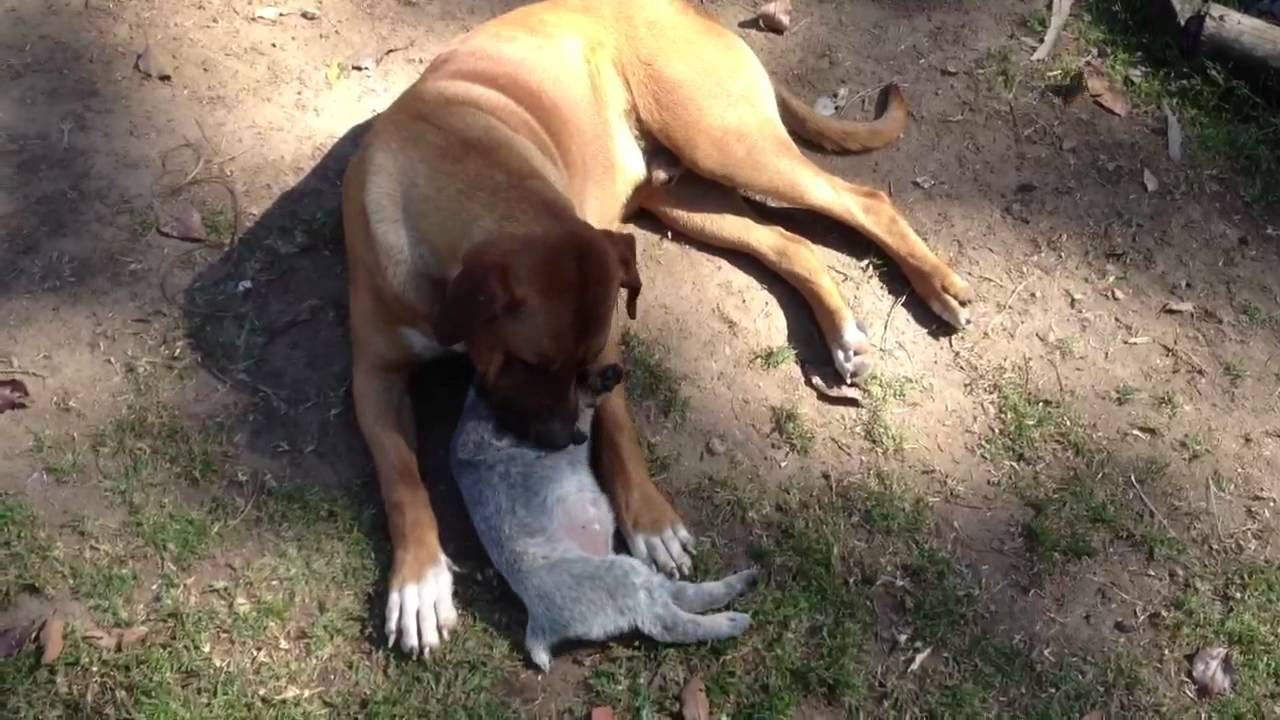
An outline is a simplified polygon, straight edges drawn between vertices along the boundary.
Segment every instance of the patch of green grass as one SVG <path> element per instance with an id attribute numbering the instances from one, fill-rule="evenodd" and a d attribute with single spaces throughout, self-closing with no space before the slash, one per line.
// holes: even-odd
<path id="1" fill-rule="evenodd" d="M 1246 324 L 1257 327 L 1266 325 L 1270 319 L 1263 309 L 1259 306 L 1251 302 L 1247 301 L 1241 306 L 1241 315 Z"/>
<path id="2" fill-rule="evenodd" d="M 796 351 L 791 345 L 780 345 L 761 349 L 752 359 L 753 363 L 766 370 L 773 370 L 795 362 L 796 358 Z"/>
<path id="3" fill-rule="evenodd" d="M 206 553 L 215 536 L 215 523 L 204 509 L 197 507 L 188 507 L 170 502 L 161 502 L 158 507 L 135 507 L 131 515 L 134 533 L 137 539 L 158 555 L 165 558 L 180 568 L 185 568 Z"/>
<path id="4" fill-rule="evenodd" d="M 1159 21 L 1169 5 L 1141 0 L 1087 0 L 1069 28 L 1082 49 L 1101 47 L 1108 49 L 1105 61 L 1119 78 L 1136 68 L 1144 69 L 1142 79 L 1129 89 L 1139 104 L 1155 108 L 1163 99 L 1172 105 L 1189 137 L 1188 146 L 1193 162 L 1202 167 L 1224 166 L 1235 171 L 1248 194 L 1258 202 L 1273 203 L 1280 199 L 1280 187 L 1269 180 L 1280 175 L 1280 113 L 1276 112 L 1280 96 L 1280 82 L 1273 78 L 1252 84 L 1242 81 L 1222 66 L 1207 60 L 1189 62 L 1176 47 L 1176 33 Z"/>
<path id="5" fill-rule="evenodd" d="M 1127 383 L 1123 383 L 1112 391 L 1112 396 L 1113 402 L 1119 406 L 1124 406 L 1130 404 L 1137 396 L 1138 392 L 1137 388 Z"/>
<path id="6" fill-rule="evenodd" d="M 58 545 L 45 529 L 34 511 L 23 499 L 0 492 L 0 608 L 4 607 L 25 587 L 29 586 L 46 593 L 57 584 L 60 571 L 60 553 Z"/>
<path id="7" fill-rule="evenodd" d="M 1181 403 L 1177 395 L 1172 391 L 1166 391 L 1155 398 L 1155 402 L 1157 407 L 1169 417 L 1172 418 L 1177 414 L 1181 406 Z"/>
<path id="8" fill-rule="evenodd" d="M 218 243 L 227 243 L 233 238 L 235 231 L 233 215 L 224 206 L 216 206 L 205 209 L 201 216 L 204 229 L 209 240 Z"/>
<path id="9" fill-rule="evenodd" d="M 1246 563 L 1227 570 L 1223 576 L 1212 581 L 1195 583 L 1176 599 L 1168 622 L 1178 642 L 1178 652 L 1193 653 L 1205 646 L 1225 646 L 1231 651 L 1233 663 L 1238 673 L 1232 693 L 1212 701 L 1206 710 L 1208 718 L 1257 718 L 1274 716 L 1280 689 L 1280 568 L 1273 563 L 1257 564 Z"/>
<path id="10" fill-rule="evenodd" d="M 1041 396 L 1031 387 L 1029 370 L 1024 369 L 1021 375 L 1004 373 L 995 383 L 995 426 L 985 442 L 985 450 L 997 459 L 1018 463 L 1033 461 L 1060 447 L 1078 449 L 1083 441 L 1078 424 L 1061 404 Z"/>
<path id="11" fill-rule="evenodd" d="M 816 438 L 814 430 L 809 426 L 800 410 L 793 404 L 774 405 L 770 412 L 772 432 L 782 443 L 787 450 L 798 455 L 807 455 L 812 451 Z"/>
<path id="12" fill-rule="evenodd" d="M 1005 45 L 989 50 L 984 61 L 985 71 L 990 75 L 994 87 L 1006 96 L 1012 97 L 1016 92 L 1022 80 L 1022 70 L 1016 56 L 1014 47 L 1010 45 Z"/>
<path id="13" fill-rule="evenodd" d="M 1227 360 L 1222 363 L 1223 373 L 1232 389 L 1238 388 L 1249 375 L 1248 370 L 1239 361 L 1233 360 Z"/>
<path id="14" fill-rule="evenodd" d="M 1206 456 L 1210 453 L 1210 449 L 1208 441 L 1202 432 L 1193 432 L 1185 435 L 1179 442 L 1179 447 L 1183 450 L 1185 458 L 1188 462 L 1198 460 Z"/>
<path id="15" fill-rule="evenodd" d="M 625 386 L 628 397 L 639 403 L 650 405 L 665 419 L 679 425 L 687 418 L 688 400 L 681 390 L 682 379 L 666 362 L 665 357 L 667 350 L 658 342 L 638 335 L 628 330 L 623 333 L 622 342 L 626 371 Z"/>
<path id="16" fill-rule="evenodd" d="M 59 433 L 46 430 L 34 434 L 31 443 L 31 451 L 47 476 L 57 482 L 68 482 L 77 478 L 84 468 L 85 451 L 75 433 Z"/>
<path id="17" fill-rule="evenodd" d="M 131 619 L 126 604 L 137 583 L 138 577 L 128 560 L 116 553 L 91 553 L 83 550 L 81 555 L 69 564 L 69 573 L 72 593 L 95 615 L 99 622 L 109 627 L 128 625 Z"/>
<path id="18" fill-rule="evenodd" d="M 883 452 L 903 451 L 907 444 L 906 434 L 892 421 L 892 403 L 905 401 L 914 382 L 904 376 L 892 376 L 878 372 L 869 377 L 866 383 L 867 394 L 864 401 L 865 413 L 861 426 L 864 439 L 873 447 Z"/>
<path id="19" fill-rule="evenodd" d="M 1052 345 L 1054 350 L 1059 357 L 1063 359 L 1073 359 L 1077 357 L 1079 353 L 1079 340 L 1071 336 L 1065 336 L 1057 339 Z"/>

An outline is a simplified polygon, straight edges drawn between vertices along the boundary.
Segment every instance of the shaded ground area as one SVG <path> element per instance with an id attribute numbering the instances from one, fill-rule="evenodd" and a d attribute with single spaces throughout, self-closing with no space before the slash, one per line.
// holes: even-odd
<path id="1" fill-rule="evenodd" d="M 714 710 L 736 717 L 957 716 L 1272 716 L 1280 699 L 1280 578 L 1272 562 L 1280 422 L 1280 298 L 1274 281 L 1280 225 L 1265 187 L 1222 154 L 1233 143 L 1254 151 L 1273 141 L 1255 126 L 1225 128 L 1181 76 L 1116 33 L 1132 3 L 1088 3 L 1056 60 L 1041 68 L 1025 62 L 1044 17 L 1022 2 L 802 2 L 787 36 L 737 30 L 796 91 L 814 97 L 848 85 L 855 98 L 891 79 L 904 84 L 914 122 L 898 146 L 870 156 L 818 160 L 841 175 L 888 189 L 925 239 L 977 286 L 982 298 L 971 330 L 947 336 L 886 260 L 841 227 L 790 209 L 764 208 L 766 215 L 814 240 L 881 352 L 881 367 L 861 407 L 830 406 L 805 387 L 798 364 L 827 358 L 799 295 L 750 261 L 690 246 L 643 218 L 641 318 L 628 329 L 629 380 L 654 471 L 702 539 L 698 572 L 708 576 L 755 561 L 766 571 L 763 586 L 743 604 L 757 622 L 740 643 L 674 649 L 637 641 L 570 650 L 541 678 L 522 662 L 523 611 L 485 562 L 446 475 L 444 451 L 469 373 L 461 361 L 424 367 L 416 383 L 424 472 L 441 480 L 433 495 L 458 576 L 464 629 L 427 665 L 386 650 L 379 628 L 387 547 L 369 461 L 352 418 L 337 181 L 362 123 L 390 102 L 447 39 L 517 2 L 336 2 L 267 22 L 248 4 L 21 2 L 1 11 L 0 48 L 0 378 L 22 377 L 36 405 L 0 418 L 0 606 L 56 608 L 78 628 L 50 667 L 31 648 L 0 664 L 0 703 L 5 715 L 477 717 L 578 715 L 602 703 L 629 717 L 670 716 L 690 675 L 705 677 Z M 1082 57 L 1100 54 L 1131 88 L 1136 110 L 1125 118 L 1052 94 Z M 1185 656 L 1206 644 L 1230 647 L 1240 675 L 1235 693 L 1210 705 L 1190 692 Z M 1166 152 L 1160 97 L 1188 120 L 1190 159 L 1176 165 Z M 142 642 L 115 652 L 96 647 L 83 630 L 147 626 Z M 170 82 L 143 77 L 133 65 L 147 43 L 173 73 Z M 706 2 L 731 28 L 751 14 L 740 3 Z M 205 236 L 195 243 L 165 237 L 177 228 Z M 369 73 L 348 67 L 371 56 L 379 62 Z"/>

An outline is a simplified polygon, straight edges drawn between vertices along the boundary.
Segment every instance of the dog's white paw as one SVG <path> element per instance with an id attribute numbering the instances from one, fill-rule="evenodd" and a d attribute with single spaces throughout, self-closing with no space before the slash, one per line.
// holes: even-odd
<path id="1" fill-rule="evenodd" d="M 641 533 L 628 534 L 627 539 L 632 555 L 643 562 L 651 564 L 664 574 L 674 578 L 691 574 L 694 539 L 682 523 L 657 534 Z"/>
<path id="2" fill-rule="evenodd" d="M 854 322 L 846 326 L 838 339 L 831 343 L 831 351 L 835 368 L 847 384 L 856 384 L 866 377 L 874 366 L 871 343 L 860 322 Z"/>
<path id="3" fill-rule="evenodd" d="M 398 637 L 401 649 L 410 655 L 426 657 L 446 640 L 459 621 L 453 601 L 453 578 L 446 558 L 442 555 L 438 563 L 428 568 L 418 581 L 390 588 L 386 612 L 386 631 L 389 647 L 394 646 Z"/>

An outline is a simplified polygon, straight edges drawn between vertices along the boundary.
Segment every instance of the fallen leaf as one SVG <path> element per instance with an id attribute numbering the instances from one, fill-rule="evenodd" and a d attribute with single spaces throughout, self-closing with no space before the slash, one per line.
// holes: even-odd
<path id="1" fill-rule="evenodd" d="M 254 19 L 273 22 L 292 13 L 292 11 L 274 6 L 262 6 L 255 9 L 254 14 Z"/>
<path id="2" fill-rule="evenodd" d="M 303 9 L 300 14 L 303 18 L 309 21 L 313 21 L 318 20 L 321 16 L 318 10 L 311 9 Z"/>
<path id="3" fill-rule="evenodd" d="M 169 238 L 195 242 L 203 242 L 208 240 L 208 234 L 200 211 L 189 202 L 179 201 L 159 208 L 156 228 L 158 233 Z"/>
<path id="4" fill-rule="evenodd" d="M 840 111 L 848 101 L 849 91 L 849 87 L 841 87 L 837 91 L 820 97 L 815 101 L 814 110 L 819 114 L 825 116 L 830 116 L 834 115 Z"/>
<path id="5" fill-rule="evenodd" d="M 1148 169 L 1144 167 L 1143 170 L 1143 183 L 1148 193 L 1152 193 L 1159 189 L 1159 182 L 1153 173 Z"/>
<path id="6" fill-rule="evenodd" d="M 710 720 L 711 714 L 705 685 L 700 676 L 694 675 L 688 682 L 681 693 L 681 714 L 682 720 Z"/>
<path id="7" fill-rule="evenodd" d="M 144 626 L 134 626 L 119 632 L 119 645 L 120 649 L 125 649 L 142 641 L 149 630 Z"/>
<path id="8" fill-rule="evenodd" d="M 19 625 L 0 629 L 0 659 L 12 657 L 19 653 L 31 640 L 36 632 L 38 626 L 34 623 L 24 623 Z"/>
<path id="9" fill-rule="evenodd" d="M 156 49 L 148 42 L 144 48 L 138 55 L 135 62 L 135 69 L 147 76 L 162 81 L 168 81 L 172 79 L 172 75 L 162 51 Z"/>
<path id="10" fill-rule="evenodd" d="M 1153 338 L 1146 336 L 1140 336 L 1127 339 L 1124 342 L 1129 345 L 1143 345 L 1153 343 Z"/>
<path id="11" fill-rule="evenodd" d="M 1061 32 L 1068 20 L 1073 0 L 1052 0 L 1051 18 L 1043 40 L 1039 46 L 1031 56 L 1031 60 L 1038 62 L 1047 59 L 1052 51 Z"/>
<path id="12" fill-rule="evenodd" d="M 863 401 L 864 390 L 858 386 L 845 383 L 843 379 L 838 377 L 833 366 L 818 366 L 802 365 L 802 373 L 808 385 L 820 395 L 829 400 L 845 402 L 852 401 L 859 404 Z"/>
<path id="13" fill-rule="evenodd" d="M 599 706 L 592 709 L 590 715 L 590 720 L 614 720 L 614 713 L 611 707 L 607 706 Z"/>
<path id="14" fill-rule="evenodd" d="M 0 413 L 18 409 L 25 409 L 29 407 L 28 403 L 30 395 L 25 383 L 17 379 L 0 380 Z"/>
<path id="15" fill-rule="evenodd" d="M 1183 155 L 1183 134 L 1179 120 L 1165 100 L 1162 104 L 1162 109 L 1165 116 L 1168 154 L 1171 159 L 1176 162 L 1181 162 Z"/>
<path id="16" fill-rule="evenodd" d="M 1204 697 L 1214 697 L 1230 693 L 1234 684 L 1236 672 L 1227 649 L 1222 647 L 1204 647 L 1197 652 L 1192 661 L 1191 677 L 1198 693 Z"/>
<path id="17" fill-rule="evenodd" d="M 335 61 L 330 63 L 326 68 L 325 77 L 331 85 L 336 83 L 345 76 L 345 72 L 341 63 Z"/>
<path id="18" fill-rule="evenodd" d="M 1113 300 L 1118 301 L 1122 301 L 1126 299 L 1126 294 L 1119 288 L 1113 287 L 1110 291 L 1110 296 Z"/>
<path id="19" fill-rule="evenodd" d="M 908 673 L 915 673 L 932 652 L 932 647 L 930 646 L 921 651 L 915 655 L 908 669 Z"/>
<path id="20" fill-rule="evenodd" d="M 56 613 L 47 619 L 40 633 L 40 642 L 43 648 L 40 663 L 44 665 L 49 665 L 55 662 L 62 652 L 64 640 L 64 620 Z"/>
<path id="21" fill-rule="evenodd" d="M 1195 305 L 1191 302 L 1184 301 L 1182 302 L 1166 302 L 1162 307 L 1160 311 L 1173 314 L 1195 313 Z"/>
<path id="22" fill-rule="evenodd" d="M 788 30 L 791 24 L 792 0 L 768 0 L 758 11 L 757 18 L 762 28 L 771 32 L 782 34 Z"/>
<path id="23" fill-rule="evenodd" d="M 114 651 L 119 647 L 120 636 L 118 631 L 112 631 L 95 628 L 85 630 L 82 634 L 82 639 L 91 644 L 103 650 Z"/>
<path id="24" fill-rule="evenodd" d="M 1091 62 L 1085 64 L 1081 71 L 1084 89 L 1098 105 L 1118 116 L 1123 117 L 1130 112 L 1130 102 L 1123 88 L 1110 78 L 1104 69 L 1095 63 Z"/>

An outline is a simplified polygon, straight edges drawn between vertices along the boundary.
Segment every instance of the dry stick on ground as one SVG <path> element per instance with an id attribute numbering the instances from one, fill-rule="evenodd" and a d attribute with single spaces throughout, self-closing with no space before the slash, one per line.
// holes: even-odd
<path id="1" fill-rule="evenodd" d="M 1131 473 L 1130 478 L 1131 484 L 1144 504 L 1153 515 L 1161 524 L 1169 534 L 1176 538 L 1180 537 L 1171 527 L 1162 515 L 1147 497 L 1136 480 L 1135 475 Z"/>
<path id="2" fill-rule="evenodd" d="M 1069 17 L 1073 0 L 1052 0 L 1051 19 L 1042 43 L 1032 55 L 1030 60 L 1039 62 L 1048 58 L 1052 51 Z"/>

